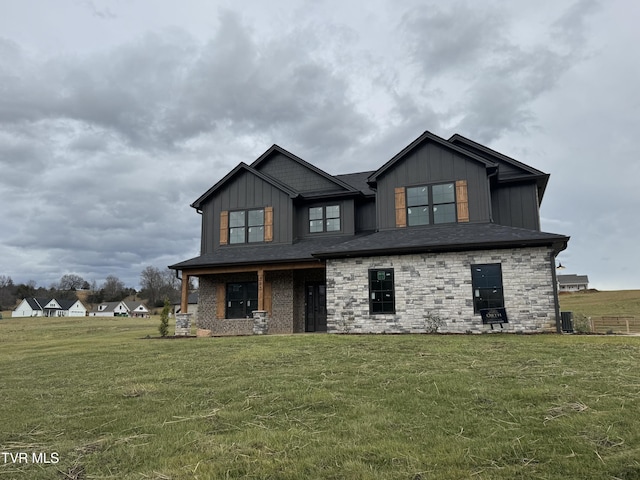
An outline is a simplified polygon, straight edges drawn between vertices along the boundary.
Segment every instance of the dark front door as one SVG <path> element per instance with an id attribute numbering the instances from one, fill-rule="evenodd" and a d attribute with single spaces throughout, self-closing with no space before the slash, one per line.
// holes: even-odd
<path id="1" fill-rule="evenodd" d="M 308 332 L 312 332 L 327 331 L 326 301 L 326 285 L 323 283 L 306 283 L 305 302 L 305 330 Z"/>

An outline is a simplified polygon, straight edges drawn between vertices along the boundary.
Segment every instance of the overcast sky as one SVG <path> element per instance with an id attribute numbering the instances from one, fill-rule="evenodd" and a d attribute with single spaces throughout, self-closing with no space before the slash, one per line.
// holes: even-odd
<path id="1" fill-rule="evenodd" d="M 189 205 L 240 161 L 250 163 L 274 143 L 333 174 L 376 169 L 426 130 L 446 138 L 457 132 L 552 175 L 541 209 L 543 231 L 570 235 L 569 248 L 558 257 L 568 273 L 589 274 L 590 286 L 600 289 L 640 289 L 640 142 L 639 2 L 634 0 L 440 1 L 394 0 L 241 1 L 181 0 L 0 0 L 0 275 L 11 276 L 15 283 L 33 280 L 45 287 L 69 272 L 101 284 L 107 275 L 116 275 L 129 286 L 138 287 L 141 269 L 150 264 L 161 268 L 199 254 L 200 217 Z"/>

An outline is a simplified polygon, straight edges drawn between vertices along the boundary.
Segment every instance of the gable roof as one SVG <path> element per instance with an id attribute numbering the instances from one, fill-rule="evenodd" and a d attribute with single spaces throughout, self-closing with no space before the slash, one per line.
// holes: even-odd
<path id="1" fill-rule="evenodd" d="M 124 301 L 125 306 L 131 311 L 134 311 L 141 308 L 143 309 L 138 311 L 144 311 L 148 312 L 148 308 L 147 307 L 143 302 L 139 301 Z"/>
<path id="2" fill-rule="evenodd" d="M 525 179 L 533 179 L 538 183 L 540 202 L 546 188 L 550 175 L 501 153 L 467 138 L 459 134 L 454 134 L 448 141 L 465 149 L 469 149 L 473 153 L 478 155 L 498 165 L 498 181 L 502 182 L 517 181 Z M 501 165 L 508 166 L 510 170 L 508 174 L 500 169 Z"/>
<path id="3" fill-rule="evenodd" d="M 451 150 L 483 165 L 490 171 L 497 171 L 498 166 L 494 163 L 480 156 L 475 154 L 467 149 L 462 148 L 426 130 L 424 133 L 388 161 L 381 167 L 370 175 L 368 179 L 369 184 L 375 185 L 378 178 L 397 163 L 402 160 L 415 149 L 426 142 L 436 143 L 446 149 Z"/>
<path id="4" fill-rule="evenodd" d="M 39 298 L 31 297 L 29 298 L 25 298 L 32 310 L 43 310 L 43 306 L 49 303 L 49 299 L 45 298 Z"/>
<path id="5" fill-rule="evenodd" d="M 84 308 L 84 304 L 78 299 L 60 299 L 62 300 L 58 300 L 58 304 L 59 304 L 62 310 L 68 310 L 74 305 L 79 302 Z"/>
<path id="6" fill-rule="evenodd" d="M 275 154 L 280 154 L 299 165 L 334 184 L 341 190 L 352 191 L 357 191 L 353 186 L 337 177 L 330 174 L 306 161 L 281 147 L 276 144 L 274 144 L 256 160 L 251 165 L 252 168 L 259 170 L 261 165 L 269 161 Z"/>
<path id="7" fill-rule="evenodd" d="M 243 162 L 242 162 L 226 175 L 194 202 L 190 206 L 196 209 L 200 210 L 203 203 L 209 199 L 213 194 L 231 180 L 238 174 L 248 172 L 254 175 L 290 196 L 292 198 L 299 196 L 299 192 L 294 190 L 270 176 L 262 173 L 249 166 Z"/>
<path id="8" fill-rule="evenodd" d="M 125 308 L 126 309 L 127 308 L 123 301 L 116 301 L 114 302 L 103 302 L 95 304 L 92 310 L 92 312 L 113 312 L 121 303 Z M 101 305 L 106 307 L 104 309 L 100 309 Z"/>

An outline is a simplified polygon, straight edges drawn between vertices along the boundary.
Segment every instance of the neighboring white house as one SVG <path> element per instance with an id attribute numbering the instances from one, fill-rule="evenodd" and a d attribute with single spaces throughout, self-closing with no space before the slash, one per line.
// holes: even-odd
<path id="1" fill-rule="evenodd" d="M 24 298 L 21 302 L 12 313 L 12 317 L 34 317 L 43 316 L 43 308 L 41 304 L 46 304 L 48 300 L 40 298 L 41 299 L 33 298 Z"/>
<path id="2" fill-rule="evenodd" d="M 62 306 L 63 316 L 76 317 L 83 317 L 87 315 L 87 309 L 84 305 L 80 300 L 60 300 L 59 303 Z"/>
<path id="3" fill-rule="evenodd" d="M 110 317 L 115 316 L 127 316 L 138 317 L 147 316 L 149 312 L 148 308 L 141 302 L 121 301 L 119 302 L 105 302 L 95 305 L 89 315 L 94 316 Z"/>
<path id="4" fill-rule="evenodd" d="M 67 317 L 65 316 L 81 317 L 86 316 L 87 310 L 80 300 L 64 300 L 35 298 L 25 298 L 12 313 L 12 317 L 36 317 L 40 316 L 49 317 Z"/>
<path id="5" fill-rule="evenodd" d="M 149 315 L 149 311 L 145 304 L 141 302 L 137 301 L 126 301 L 125 304 L 129 311 L 129 315 L 133 317 L 146 317 Z"/>
<path id="6" fill-rule="evenodd" d="M 568 274 L 566 275 L 557 275 L 558 286 L 560 292 L 575 292 L 588 289 L 589 280 L 587 275 L 582 275 Z"/>

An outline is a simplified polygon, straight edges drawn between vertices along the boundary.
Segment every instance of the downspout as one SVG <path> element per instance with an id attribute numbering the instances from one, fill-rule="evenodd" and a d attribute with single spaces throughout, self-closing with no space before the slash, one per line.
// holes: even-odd
<path id="1" fill-rule="evenodd" d="M 557 279 L 556 272 L 556 257 L 557 253 L 554 247 L 550 253 L 550 265 L 552 274 L 552 278 L 554 299 L 555 316 L 556 326 L 556 333 L 562 333 L 562 326 L 561 321 L 559 299 Z"/>

